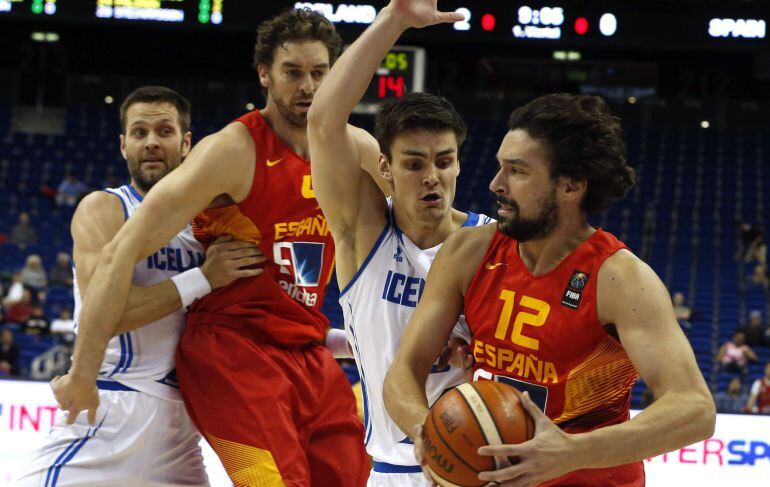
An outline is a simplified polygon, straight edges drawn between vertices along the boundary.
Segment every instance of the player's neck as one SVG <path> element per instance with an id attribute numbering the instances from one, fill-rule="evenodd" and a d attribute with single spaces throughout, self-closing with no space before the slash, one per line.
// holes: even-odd
<path id="1" fill-rule="evenodd" d="M 142 190 L 139 186 L 140 185 L 136 184 L 134 180 L 132 178 L 130 185 L 141 197 L 143 199 L 146 195 L 146 191 Z"/>
<path id="2" fill-rule="evenodd" d="M 440 220 L 433 222 L 422 222 L 413 218 L 409 218 L 403 210 L 395 204 L 394 209 L 396 223 L 400 230 L 420 249 L 429 249 L 444 242 L 449 235 L 463 225 L 468 215 L 457 210 L 453 209 Z"/>
<path id="3" fill-rule="evenodd" d="M 596 230 L 589 225 L 585 217 L 580 218 L 563 218 L 560 223 L 549 236 L 543 239 L 520 243 L 518 249 L 520 258 L 533 275 L 537 276 L 542 275 L 552 270 L 575 249 L 589 238 Z"/>
<path id="4" fill-rule="evenodd" d="M 261 110 L 261 113 L 275 134 L 295 153 L 304 159 L 309 160 L 309 153 L 307 131 L 306 127 L 297 127 L 288 123 L 276 110 L 268 106 Z"/>

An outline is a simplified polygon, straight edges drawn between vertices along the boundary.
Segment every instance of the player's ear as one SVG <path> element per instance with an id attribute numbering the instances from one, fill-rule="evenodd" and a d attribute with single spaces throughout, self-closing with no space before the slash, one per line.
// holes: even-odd
<path id="1" fill-rule="evenodd" d="M 192 136 L 190 131 L 189 131 L 184 134 L 183 141 L 181 149 L 181 154 L 183 160 L 189 153 L 191 149 L 191 138 Z"/>
<path id="2" fill-rule="evenodd" d="M 259 78 L 260 83 L 263 88 L 268 88 L 269 82 L 269 67 L 264 64 L 258 64 L 257 71 Z"/>
<path id="3" fill-rule="evenodd" d="M 566 201 L 575 201 L 579 202 L 582 201 L 584 195 L 587 190 L 587 179 L 576 179 L 565 177 L 562 180 L 563 191 L 562 193 Z"/>
<path id="4" fill-rule="evenodd" d="M 386 156 L 381 153 L 378 165 L 378 171 L 381 177 L 385 180 L 391 183 L 393 182 L 393 177 L 391 171 L 390 164 Z"/>
<path id="5" fill-rule="evenodd" d="M 124 134 L 120 134 L 119 139 L 120 137 L 120 150 L 123 157 L 123 158 L 127 160 L 126 151 L 125 136 Z"/>

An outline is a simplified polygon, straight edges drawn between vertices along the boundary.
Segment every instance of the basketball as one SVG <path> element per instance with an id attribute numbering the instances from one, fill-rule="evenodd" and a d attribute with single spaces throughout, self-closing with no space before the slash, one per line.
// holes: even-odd
<path id="1" fill-rule="evenodd" d="M 423 452 L 427 469 L 437 484 L 443 486 L 456 486 L 479 487 L 487 484 L 477 478 L 478 473 L 506 466 L 511 460 L 479 455 L 477 451 L 479 447 L 487 445 L 516 444 L 532 439 L 535 430 L 534 421 L 524 409 L 520 400 L 521 394 L 517 389 L 499 382 L 482 381 L 463 384 L 443 395 L 432 407 L 424 425 L 424 438 Z"/>

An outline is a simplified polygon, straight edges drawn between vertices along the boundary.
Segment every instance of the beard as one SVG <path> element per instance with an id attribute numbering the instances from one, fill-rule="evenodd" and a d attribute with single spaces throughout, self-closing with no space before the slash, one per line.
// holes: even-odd
<path id="1" fill-rule="evenodd" d="M 162 168 L 150 171 L 142 171 L 142 162 L 138 161 L 135 163 L 129 164 L 129 172 L 132 179 L 141 190 L 146 193 L 159 181 L 168 174 L 171 170 L 169 163 L 164 160 Z"/>
<path id="2" fill-rule="evenodd" d="M 505 235 L 520 242 L 524 242 L 541 239 L 550 235 L 559 223 L 558 206 L 556 202 L 555 188 L 549 195 L 541 200 L 540 209 L 535 217 L 529 218 L 525 218 L 521 216 L 520 208 L 516 202 L 499 196 L 496 198 L 498 203 L 512 207 L 515 211 L 515 216 L 510 218 L 505 218 L 498 216 L 498 229 Z"/>
<path id="3" fill-rule="evenodd" d="M 301 129 L 307 128 L 307 113 L 303 112 L 294 112 L 291 108 L 283 99 L 277 96 L 273 98 L 279 113 L 287 123 L 293 127 Z"/>

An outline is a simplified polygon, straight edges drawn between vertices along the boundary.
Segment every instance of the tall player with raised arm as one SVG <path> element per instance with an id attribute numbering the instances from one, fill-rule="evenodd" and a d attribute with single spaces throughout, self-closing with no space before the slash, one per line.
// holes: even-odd
<path id="1" fill-rule="evenodd" d="M 323 344 L 329 321 L 319 311 L 334 262 L 333 241 L 311 185 L 306 118 L 315 93 L 339 53 L 342 43 L 332 24 L 320 14 L 306 10 L 290 10 L 260 24 L 253 62 L 267 96 L 266 107 L 246 114 L 196 145 L 183 166 L 156 185 L 138 210 L 103 251 L 79 320 L 90 325 L 92 333 L 80 337 L 72 369 L 58 389 L 60 401 L 73 414 L 97 406 L 92 394 L 97 368 L 87 349 L 101 352 L 126 302 L 129 272 L 134 263 L 148 255 L 194 217 L 196 237 L 205 243 L 225 234 L 256 243 L 268 258 L 261 276 L 240 280 L 199 299 L 189 311 L 176 362 L 181 391 L 191 418 L 220 458 L 235 485 L 358 486 L 365 484 L 369 469 L 353 393 L 340 367 Z"/>
<path id="2" fill-rule="evenodd" d="M 382 60 L 406 26 L 391 5 L 383 9 L 373 24 L 346 51 L 332 69 L 317 94 L 308 117 L 308 131 L 314 188 L 334 237 L 336 249 L 336 275 L 341 289 L 340 302 L 344 313 L 346 333 L 362 378 L 365 409 L 367 450 L 374 459 L 368 485 L 377 486 L 425 485 L 420 466 L 415 462 L 412 442 L 389 417 L 383 403 L 382 386 L 385 375 L 394 357 L 400 336 L 421 296 L 430 265 L 445 239 L 458 228 L 480 225 L 491 221 L 488 217 L 452 208 L 460 168 L 459 151 L 466 134 L 466 126 L 452 105 L 442 97 L 418 93 L 382 103 L 374 125 L 376 139 L 364 131 L 347 124 L 349 114 L 360 99 Z M 428 379 L 427 390 L 430 401 L 435 401 L 443 391 L 464 381 L 464 369 L 435 364 Z M 436 20 L 451 22 L 459 19 L 458 14 L 437 14 Z M 457 323 L 456 334 L 468 340 L 463 318 Z M 436 3 L 412 1 L 415 8 Z M 390 198 L 386 198 L 377 182 L 381 182 Z"/>

